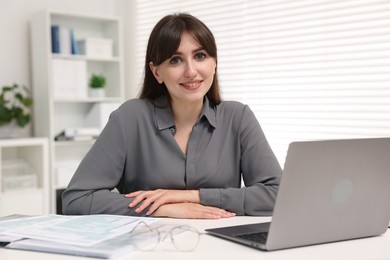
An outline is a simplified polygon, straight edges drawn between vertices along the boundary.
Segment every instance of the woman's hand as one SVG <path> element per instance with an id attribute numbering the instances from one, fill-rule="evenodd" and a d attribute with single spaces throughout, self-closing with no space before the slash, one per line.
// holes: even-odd
<path id="1" fill-rule="evenodd" d="M 198 190 L 174 190 L 156 189 L 158 190 L 142 191 L 138 191 L 123 195 L 127 198 L 134 198 L 132 202 L 129 205 L 130 208 L 137 206 L 139 207 L 135 210 L 138 214 L 141 212 L 150 205 L 151 205 L 146 215 L 150 215 L 161 206 L 165 204 L 174 203 L 190 202 L 191 203 L 200 203 L 200 196 Z"/>
<path id="2" fill-rule="evenodd" d="M 227 218 L 235 216 L 235 213 L 232 213 L 219 208 L 209 206 L 205 206 L 200 204 L 194 203 L 174 203 L 170 204 L 165 204 L 159 207 L 155 212 L 154 217 L 166 217 L 177 218 L 208 219 L 214 219 Z"/>

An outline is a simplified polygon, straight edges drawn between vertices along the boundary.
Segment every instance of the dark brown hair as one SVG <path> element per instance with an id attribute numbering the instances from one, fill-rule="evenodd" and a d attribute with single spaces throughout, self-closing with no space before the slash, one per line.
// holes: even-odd
<path id="1" fill-rule="evenodd" d="M 155 78 L 149 66 L 150 61 L 156 66 L 158 66 L 173 55 L 179 47 L 183 32 L 187 32 L 193 36 L 207 53 L 217 61 L 217 49 L 214 37 L 212 33 L 204 23 L 192 15 L 184 13 L 177 13 L 179 14 L 168 15 L 162 18 L 155 26 L 150 35 L 147 47 L 144 69 L 145 73 L 143 85 L 139 97 L 142 99 L 153 100 L 162 95 L 168 95 L 167 89 L 164 83 L 160 84 L 158 82 Z M 219 85 L 217 77 L 217 73 L 216 72 L 210 89 L 206 94 L 212 104 L 219 104 L 221 100 Z"/>

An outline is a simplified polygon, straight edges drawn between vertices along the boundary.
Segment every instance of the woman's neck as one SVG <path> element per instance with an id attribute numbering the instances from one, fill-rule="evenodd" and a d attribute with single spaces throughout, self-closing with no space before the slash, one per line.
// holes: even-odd
<path id="1" fill-rule="evenodd" d="M 192 132 L 193 127 L 198 119 L 201 113 L 203 105 L 203 99 L 202 101 L 191 103 L 185 102 L 172 102 L 171 100 L 171 105 L 173 113 L 173 117 L 176 127 L 176 131 L 174 135 L 174 138 L 182 151 L 186 156 L 190 136 Z"/>

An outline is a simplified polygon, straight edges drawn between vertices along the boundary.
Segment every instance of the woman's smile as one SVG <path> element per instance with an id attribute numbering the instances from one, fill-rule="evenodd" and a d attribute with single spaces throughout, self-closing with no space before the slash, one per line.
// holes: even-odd
<path id="1" fill-rule="evenodd" d="M 201 87 L 203 80 L 200 80 L 196 81 L 189 81 L 181 83 L 179 84 L 182 86 L 186 89 L 191 90 L 196 90 Z"/>

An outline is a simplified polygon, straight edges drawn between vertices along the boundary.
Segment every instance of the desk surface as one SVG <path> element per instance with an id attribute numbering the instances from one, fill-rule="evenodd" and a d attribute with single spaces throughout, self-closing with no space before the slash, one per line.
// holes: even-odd
<path id="1" fill-rule="evenodd" d="M 193 252 L 177 252 L 168 243 L 160 245 L 157 249 L 151 252 L 137 252 L 131 253 L 127 256 L 120 258 L 122 260 L 142 260 L 146 259 L 171 260 L 184 260 L 217 259 L 229 260 L 250 259 L 287 259 L 291 260 L 314 259 L 351 259 L 372 260 L 390 259 L 390 232 L 389 230 L 382 236 L 311 246 L 268 252 L 261 251 L 208 235 L 202 235 L 200 241 L 199 245 Z M 234 218 L 215 220 L 199 220 L 163 219 L 163 221 L 176 222 L 179 224 L 188 223 L 195 227 L 200 231 L 209 228 L 269 221 L 271 218 L 257 217 L 234 217 Z M 5 249 L 0 249 L 0 260 L 19 260 L 23 259 L 36 260 L 86 260 L 91 258 L 79 257 L 17 250 Z"/>

